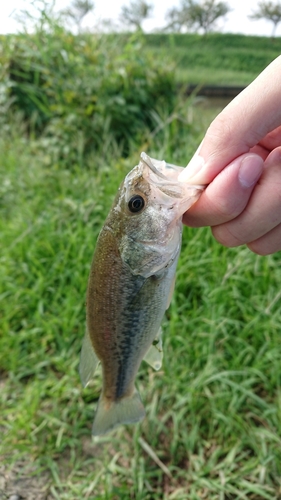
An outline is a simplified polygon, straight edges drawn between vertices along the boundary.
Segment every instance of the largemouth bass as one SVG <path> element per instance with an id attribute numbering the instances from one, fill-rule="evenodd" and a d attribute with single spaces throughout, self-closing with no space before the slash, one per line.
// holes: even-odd
<path id="1" fill-rule="evenodd" d="M 160 369 L 162 361 L 161 321 L 170 302 L 174 286 L 176 268 L 181 246 L 182 226 L 182 215 L 198 198 L 203 190 L 202 186 L 191 186 L 178 181 L 178 175 L 184 169 L 153 159 L 142 152 L 139 164 L 130 171 L 119 189 L 112 207 L 98 238 L 90 272 L 87 294 L 87 327 L 82 347 L 79 370 L 82 383 L 85 387 L 93 377 L 97 365 L 101 362 L 103 382 L 102 391 L 98 404 L 92 430 L 93 435 L 101 435 L 122 424 L 139 422 L 144 416 L 145 411 L 139 395 L 135 387 L 135 379 L 142 360 L 146 361 L 156 370 Z"/>

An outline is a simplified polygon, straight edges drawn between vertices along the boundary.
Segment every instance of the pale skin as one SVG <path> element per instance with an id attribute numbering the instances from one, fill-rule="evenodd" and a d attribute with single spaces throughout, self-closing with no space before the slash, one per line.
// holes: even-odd
<path id="1" fill-rule="evenodd" d="M 188 183 L 208 185 L 198 202 L 184 214 L 183 222 L 191 227 L 211 226 L 212 232 L 217 241 L 228 247 L 233 247 L 246 244 L 250 250 L 257 254 L 264 255 L 271 254 L 281 250 L 281 56 L 279 56 L 240 94 L 217 116 L 210 126 L 195 155 L 180 177 Z"/>

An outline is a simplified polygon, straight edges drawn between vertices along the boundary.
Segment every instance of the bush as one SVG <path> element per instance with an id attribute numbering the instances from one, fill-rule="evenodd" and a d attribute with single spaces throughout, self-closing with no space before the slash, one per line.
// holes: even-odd
<path id="1" fill-rule="evenodd" d="M 51 162 L 64 158 L 69 162 L 79 162 L 82 156 L 98 149 L 110 139 L 116 142 L 124 153 L 128 152 L 130 141 L 135 140 L 148 128 L 152 126 L 152 110 L 162 105 L 172 110 L 175 93 L 175 85 L 172 73 L 155 61 L 149 53 L 143 50 L 143 40 L 140 34 L 119 38 L 103 35 L 84 35 L 76 36 L 68 32 L 60 25 L 53 23 L 48 30 L 39 30 L 33 35 L 23 34 L 7 38 L 2 43 L 3 53 L 7 54 L 7 44 L 10 57 L 8 65 L 6 54 L 7 92 L 12 99 L 12 109 L 21 111 L 28 125 L 29 131 L 42 137 L 42 145 L 51 154 Z"/>

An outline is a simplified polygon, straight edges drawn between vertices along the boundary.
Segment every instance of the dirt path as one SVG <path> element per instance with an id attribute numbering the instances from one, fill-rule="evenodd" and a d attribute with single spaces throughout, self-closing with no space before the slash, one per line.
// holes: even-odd
<path id="1" fill-rule="evenodd" d="M 18 461 L 10 465 L 1 463 L 2 461 L 0 456 L 0 500 L 52 500 L 55 498 L 49 493 L 50 484 L 50 480 L 47 474 L 41 471 L 39 476 L 36 470 L 36 467 L 30 465 L 30 461 L 24 460 Z"/>

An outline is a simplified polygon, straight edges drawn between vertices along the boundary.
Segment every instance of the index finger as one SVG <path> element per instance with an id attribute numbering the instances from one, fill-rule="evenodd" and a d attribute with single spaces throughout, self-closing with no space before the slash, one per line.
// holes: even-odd
<path id="1" fill-rule="evenodd" d="M 203 184 L 209 184 L 223 168 L 240 155 L 249 151 L 267 135 L 281 124 L 281 109 L 279 105 L 281 94 L 281 56 L 279 56 L 243 91 L 224 108 L 211 124 L 198 150 L 187 167 L 180 175 L 180 181 Z"/>

